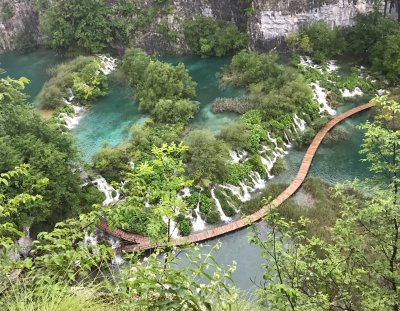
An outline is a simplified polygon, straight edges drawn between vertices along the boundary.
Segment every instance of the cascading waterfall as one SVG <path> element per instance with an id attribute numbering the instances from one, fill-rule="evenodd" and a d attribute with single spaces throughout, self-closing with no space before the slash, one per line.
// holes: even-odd
<path id="1" fill-rule="evenodd" d="M 163 221 L 168 225 L 169 222 L 169 231 L 168 233 L 171 238 L 175 239 L 179 237 L 177 225 L 177 223 L 171 219 L 166 218 L 168 217 L 162 216 Z"/>
<path id="2" fill-rule="evenodd" d="M 231 220 L 231 218 L 225 215 L 224 211 L 223 210 L 219 200 L 218 199 L 215 195 L 215 188 L 212 188 L 211 191 L 211 195 L 215 202 L 217 208 L 221 218 L 222 223 L 223 222 L 230 222 Z"/>
<path id="3" fill-rule="evenodd" d="M 100 177 L 91 182 L 97 187 L 98 190 L 104 194 L 106 198 L 103 202 L 102 204 L 103 206 L 107 206 L 112 203 L 116 203 L 119 201 L 120 195 L 120 191 L 118 188 L 117 190 L 110 186 L 105 179 L 105 178 L 100 176 Z"/>
<path id="4" fill-rule="evenodd" d="M 245 151 L 239 152 L 234 150 L 230 150 L 229 152 L 231 159 L 232 163 L 239 163 L 247 157 L 248 153 Z"/>
<path id="5" fill-rule="evenodd" d="M 64 98 L 65 103 L 70 106 L 74 109 L 74 113 L 72 115 L 67 113 L 59 113 L 59 119 L 65 123 L 64 125 L 67 129 L 71 130 L 78 125 L 80 120 L 83 116 L 84 108 L 81 106 L 72 104 L 75 97 L 72 90 L 68 88 L 68 98 Z M 104 55 L 96 55 L 99 59 L 100 63 L 100 68 L 98 74 L 101 72 L 105 75 L 108 75 L 115 70 L 116 70 L 117 66 L 116 62 L 117 60 L 116 58 L 108 57 Z"/>
<path id="6" fill-rule="evenodd" d="M 105 55 L 95 55 L 99 58 L 101 66 L 100 70 L 103 74 L 108 75 L 115 70 L 116 70 L 117 66 L 116 62 L 117 60 L 117 59 L 112 57 L 108 57 Z"/>
<path id="7" fill-rule="evenodd" d="M 249 175 L 249 176 L 252 181 L 254 185 L 254 189 L 259 190 L 263 189 L 266 187 L 266 183 L 264 179 L 262 179 L 260 174 L 258 172 L 252 171 L 251 171 Z"/>
<path id="8" fill-rule="evenodd" d="M 228 184 L 224 185 L 220 185 L 221 188 L 229 190 L 236 196 L 237 196 L 240 201 L 243 202 L 249 201 L 251 198 L 251 196 L 248 190 L 249 187 L 242 182 L 241 181 L 240 186 L 241 187 Z"/>
<path id="9" fill-rule="evenodd" d="M 195 210 L 196 216 L 196 217 L 193 222 L 193 231 L 200 231 L 204 230 L 205 226 L 206 225 L 204 220 L 201 218 L 200 207 L 200 194 L 199 192 L 199 196 L 197 205 Z"/>
<path id="10" fill-rule="evenodd" d="M 310 84 L 312 88 L 314 91 L 314 98 L 320 105 L 320 106 L 319 110 L 320 114 L 326 112 L 333 117 L 336 113 L 336 111 L 328 105 L 327 98 L 327 94 L 325 89 L 320 86 L 320 83 L 321 82 L 317 81 Z"/>
<path id="11" fill-rule="evenodd" d="M 108 240 L 109 243 L 114 251 L 114 257 L 112 260 L 112 264 L 118 266 L 122 265 L 124 262 L 121 252 L 117 250 L 120 248 L 121 244 L 120 240 L 116 238 L 110 236 Z"/>
<path id="12" fill-rule="evenodd" d="M 294 114 L 293 120 L 294 124 L 293 125 L 296 132 L 301 131 L 299 132 L 304 132 L 306 128 L 306 122 L 302 119 L 297 116 L 297 114 Z"/>
<path id="13" fill-rule="evenodd" d="M 342 97 L 348 98 L 349 97 L 363 96 L 364 94 L 362 90 L 358 87 L 357 87 L 352 91 L 351 91 L 347 89 L 341 90 L 341 93 Z"/>

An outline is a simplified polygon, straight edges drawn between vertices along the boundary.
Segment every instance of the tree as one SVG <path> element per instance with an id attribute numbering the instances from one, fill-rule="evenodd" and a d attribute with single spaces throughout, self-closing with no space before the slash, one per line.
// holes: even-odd
<path id="1" fill-rule="evenodd" d="M 169 242 L 173 233 L 176 228 L 172 228 L 172 222 L 181 214 L 186 216 L 187 208 L 185 201 L 177 194 L 185 187 L 191 186 L 192 181 L 187 179 L 184 174 L 184 168 L 182 158 L 188 147 L 174 144 L 168 145 L 165 144 L 159 148 L 154 146 L 152 150 L 153 158 L 150 160 L 135 166 L 131 172 L 127 173 L 127 183 L 122 190 L 127 196 L 125 200 L 116 207 L 107 212 L 107 220 L 111 226 L 147 235 L 155 241 L 162 243 Z"/>
<path id="2" fill-rule="evenodd" d="M 207 184 L 211 181 L 222 180 L 227 172 L 227 162 L 229 158 L 228 148 L 225 143 L 218 139 L 208 130 L 196 130 L 191 132 L 185 140 L 185 142 L 189 147 L 189 152 L 188 171 L 191 177 L 196 181 L 200 181 Z"/>
<path id="3" fill-rule="evenodd" d="M 371 162 L 370 170 L 374 173 L 374 177 L 363 182 L 356 181 L 336 186 L 335 200 L 342 210 L 332 232 L 332 243 L 328 244 L 314 237 L 306 238 L 303 229 L 306 223 L 302 220 L 297 224 L 287 222 L 272 212 L 266 219 L 272 228 L 264 242 L 256 233 L 252 235 L 251 240 L 261 247 L 266 263 L 263 283 L 260 291 L 263 302 L 278 310 L 387 310 L 398 311 L 400 298 L 400 256 L 399 252 L 400 242 L 400 203 L 398 190 L 400 166 L 398 147 L 400 140 L 400 133 L 396 121 L 400 113 L 399 104 L 385 97 L 376 99 L 378 113 L 374 122 L 361 126 L 366 130 L 362 152 L 366 156 L 365 161 Z M 349 193 L 349 189 L 356 190 Z"/>
<path id="4" fill-rule="evenodd" d="M 182 123 L 186 124 L 189 120 L 193 118 L 196 113 L 199 109 L 200 104 L 191 100 L 187 99 L 181 99 L 176 101 L 169 99 L 160 99 L 156 104 L 153 113 L 155 120 L 164 123 Z"/>
<path id="5" fill-rule="evenodd" d="M 194 114 L 198 109 L 198 104 L 190 100 L 196 96 L 196 84 L 191 78 L 183 64 L 173 65 L 150 59 L 146 54 L 139 49 L 130 50 L 128 49 L 125 53 L 124 57 L 121 63 L 121 67 L 134 91 L 134 95 L 139 104 L 139 108 L 143 111 L 149 112 L 155 119 L 166 123 L 187 122 Z"/>
<path id="6" fill-rule="evenodd" d="M 36 193 L 44 198 L 32 203 L 32 226 L 52 226 L 56 222 L 86 210 L 90 209 L 91 204 L 99 202 L 101 198 L 92 196 L 93 193 L 82 189 L 79 173 L 80 163 L 73 137 L 69 134 L 64 132 L 57 124 L 43 121 L 37 114 L 32 111 L 32 107 L 26 104 L 26 96 L 21 92 L 23 83 L 8 79 L 5 84 L 7 88 L 5 92 L 0 94 L 7 98 L 0 106 L 0 173 L 6 173 L 22 163 L 30 164 L 30 174 L 18 181 L 18 191 L 11 187 L 6 190 L 13 196 L 19 192 L 29 192 L 36 185 L 39 180 L 48 179 L 47 187 L 38 189 Z M 0 85 L 5 81 L 0 80 Z"/>
<path id="7" fill-rule="evenodd" d="M 63 0 L 49 1 L 43 0 L 38 3 L 42 14 L 41 25 L 43 30 L 49 37 L 49 44 L 53 47 L 67 49 L 76 46 L 84 48 L 92 52 L 98 52 L 104 49 L 112 39 L 107 4 L 105 0 L 75 0 L 71 1 Z"/>
<path id="8" fill-rule="evenodd" d="M 210 17 L 201 16 L 191 20 L 185 20 L 184 29 L 185 38 L 191 50 L 197 54 L 205 56 L 215 55 L 219 57 L 224 56 L 228 53 L 242 49 L 246 47 L 248 40 L 247 34 L 240 32 L 236 25 L 220 20 L 216 20 Z"/>

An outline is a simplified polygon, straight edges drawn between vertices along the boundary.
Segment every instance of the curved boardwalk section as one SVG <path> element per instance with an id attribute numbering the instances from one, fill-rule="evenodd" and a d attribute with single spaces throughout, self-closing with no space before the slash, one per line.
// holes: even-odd
<path id="1" fill-rule="evenodd" d="M 282 193 L 269 204 L 265 206 L 255 213 L 225 225 L 212 229 L 190 235 L 190 236 L 173 240 L 173 245 L 181 245 L 188 242 L 200 242 L 232 232 L 245 227 L 254 222 L 261 220 L 271 208 L 276 207 L 280 205 L 297 191 L 304 181 L 309 171 L 312 161 L 319 146 L 326 135 L 333 127 L 347 118 L 361 111 L 371 108 L 374 104 L 368 103 L 349 110 L 329 121 L 317 134 L 310 145 L 304 157 L 298 172 L 294 180 Z M 117 229 L 110 230 L 106 223 L 102 223 L 99 227 L 114 236 L 137 244 L 123 249 L 127 251 L 146 250 L 155 248 L 158 245 L 150 243 L 150 242 L 147 238 L 133 234 Z"/>

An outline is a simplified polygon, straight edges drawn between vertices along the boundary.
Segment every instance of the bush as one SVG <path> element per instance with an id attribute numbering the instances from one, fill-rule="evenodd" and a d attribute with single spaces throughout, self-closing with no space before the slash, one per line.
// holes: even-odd
<path id="1" fill-rule="evenodd" d="M 189 75 L 184 65 L 180 63 L 176 66 L 151 59 L 143 52 L 139 49 L 132 50 L 128 49 L 125 53 L 121 63 L 121 67 L 134 91 L 135 98 L 139 104 L 139 108 L 143 111 L 148 112 L 157 120 L 167 123 L 175 123 L 179 121 L 183 121 L 187 122 L 195 113 L 198 109 L 198 104 L 190 100 L 196 95 L 196 84 Z"/>
<path id="2" fill-rule="evenodd" d="M 219 201 L 221 205 L 223 211 L 226 216 L 231 217 L 235 215 L 236 213 L 236 211 L 234 207 L 233 208 L 231 204 L 229 204 L 227 196 L 220 190 L 219 189 L 215 189 L 214 193 L 216 197 Z"/>
<path id="3" fill-rule="evenodd" d="M 181 236 L 189 236 L 192 230 L 193 226 L 191 220 L 182 216 L 180 217 L 178 217 L 177 222 L 178 229 Z"/>
<path id="4" fill-rule="evenodd" d="M 244 215 L 249 215 L 254 213 L 261 209 L 263 206 L 267 204 L 269 198 L 274 199 L 284 190 L 286 189 L 288 185 L 280 183 L 270 183 L 263 191 L 257 194 L 248 201 L 241 204 L 241 213 Z"/>
<path id="5" fill-rule="evenodd" d="M 195 114 L 199 109 L 200 103 L 187 99 L 176 100 L 176 101 L 168 99 L 160 99 L 157 103 L 153 111 L 154 119 L 163 123 L 180 123 L 178 122 L 186 123 L 193 118 Z"/>
<path id="6" fill-rule="evenodd" d="M 98 59 L 94 57 L 85 57 L 81 56 L 67 63 L 57 66 L 51 79 L 45 83 L 38 97 L 40 108 L 53 109 L 67 105 L 65 101 L 70 95 L 69 90 L 72 90 L 75 96 L 74 101 L 83 104 L 89 103 L 99 96 L 103 96 L 107 94 L 108 84 L 108 79 L 99 69 L 101 65 Z"/>
<path id="7" fill-rule="evenodd" d="M 271 174 L 275 176 L 276 176 L 282 173 L 286 168 L 286 163 L 284 159 L 280 157 L 278 157 L 271 171 Z"/>
<path id="8" fill-rule="evenodd" d="M 50 46 L 57 48 L 71 49 L 71 47 L 80 47 L 88 50 L 92 52 L 98 52 L 104 49 L 112 39 L 111 32 L 111 24 L 109 21 L 109 11 L 106 0 L 96 0 L 74 1 L 62 0 L 54 1 L 42 0 L 38 2 L 38 7 L 41 14 L 41 29 L 48 37 L 48 42 Z"/>
<path id="9" fill-rule="evenodd" d="M 307 128 L 302 134 L 295 139 L 295 144 L 298 148 L 299 147 L 310 145 L 316 134 L 315 130 L 311 128 Z"/>
<path id="10" fill-rule="evenodd" d="M 303 27 L 298 34 L 291 34 L 287 37 L 286 41 L 292 52 L 311 55 L 315 61 L 322 63 L 338 55 L 343 51 L 345 44 L 340 32 L 337 28 L 332 29 L 325 21 L 319 20 Z"/>
<path id="11" fill-rule="evenodd" d="M 251 164 L 247 162 L 243 163 L 245 164 L 234 163 L 230 163 L 228 166 L 228 173 L 225 179 L 225 182 L 234 185 L 239 186 L 240 182 L 246 180 L 249 176 L 249 174 L 252 168 Z"/>
<path id="12" fill-rule="evenodd" d="M 266 169 L 262 163 L 261 158 L 259 154 L 253 154 L 249 159 L 248 161 L 252 167 L 253 170 L 259 173 L 263 178 L 266 174 Z"/>
<path id="13" fill-rule="evenodd" d="M 123 174 L 130 170 L 129 162 L 130 160 L 130 153 L 127 147 L 123 145 L 114 148 L 107 145 L 104 145 L 101 150 L 94 155 L 92 160 L 93 164 L 93 168 L 101 174 L 106 180 L 111 181 L 115 181 L 119 182 L 123 180 Z"/>
<path id="14" fill-rule="evenodd" d="M 230 147 L 232 149 L 239 150 L 243 149 L 248 150 L 250 149 L 250 135 L 249 128 L 245 123 L 235 122 L 223 128 L 220 133 L 219 138 L 226 142 Z"/>
<path id="15" fill-rule="evenodd" d="M 187 168 L 188 172 L 193 179 L 197 181 L 204 181 L 206 184 L 210 181 L 224 180 L 227 173 L 227 162 L 229 159 L 229 154 L 227 146 L 223 141 L 216 139 L 210 131 L 206 130 L 196 130 L 189 133 L 188 137 L 184 140 L 188 147 L 189 145 L 189 160 L 187 164 Z"/>
<path id="16" fill-rule="evenodd" d="M 221 222 L 221 218 L 219 213 L 215 208 L 210 211 L 209 212 L 206 217 L 205 221 L 209 224 L 216 224 Z"/>
<path id="17" fill-rule="evenodd" d="M 186 41 L 193 52 L 200 55 L 207 56 L 215 55 L 216 56 L 224 56 L 231 52 L 245 48 L 248 42 L 248 37 L 246 33 L 241 33 L 235 25 L 230 23 L 208 17 L 201 16 L 191 20 L 186 20 L 184 27 L 184 32 Z"/>

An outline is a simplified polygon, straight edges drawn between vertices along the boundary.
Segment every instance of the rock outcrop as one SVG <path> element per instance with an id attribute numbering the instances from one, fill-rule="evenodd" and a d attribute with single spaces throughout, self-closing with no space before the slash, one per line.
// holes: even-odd
<path id="1" fill-rule="evenodd" d="M 156 22 L 147 29 L 135 35 L 135 45 L 144 49 L 148 52 L 160 54 L 186 52 L 187 48 L 183 36 L 183 21 L 188 17 L 204 15 L 214 17 L 233 22 L 243 31 L 248 31 L 251 39 L 250 47 L 259 50 L 264 50 L 276 47 L 283 47 L 284 37 L 290 32 L 297 31 L 302 24 L 307 23 L 313 20 L 324 19 L 333 26 L 346 26 L 352 24 L 355 16 L 359 13 L 365 13 L 373 8 L 370 0 L 257 0 L 250 1 L 238 0 L 171 0 L 172 10 L 168 15 L 158 17 Z M 44 37 L 39 30 L 39 15 L 35 10 L 35 0 L 0 0 L 0 53 L 31 45 L 33 46 L 44 43 Z M 155 25 L 160 23 L 167 24 L 169 28 L 177 33 L 177 40 L 173 43 L 161 33 Z M 137 0 L 138 6 L 149 6 L 149 0 Z M 113 47 L 121 50 L 125 48 L 124 43 L 114 42 Z M 112 6 L 118 0 L 108 2 Z"/>
<path id="2" fill-rule="evenodd" d="M 39 28 L 39 14 L 34 10 L 35 0 L 0 0 L 0 53 L 7 51 L 22 49 L 20 50 L 28 49 L 43 43 L 43 37 L 40 33 Z"/>

